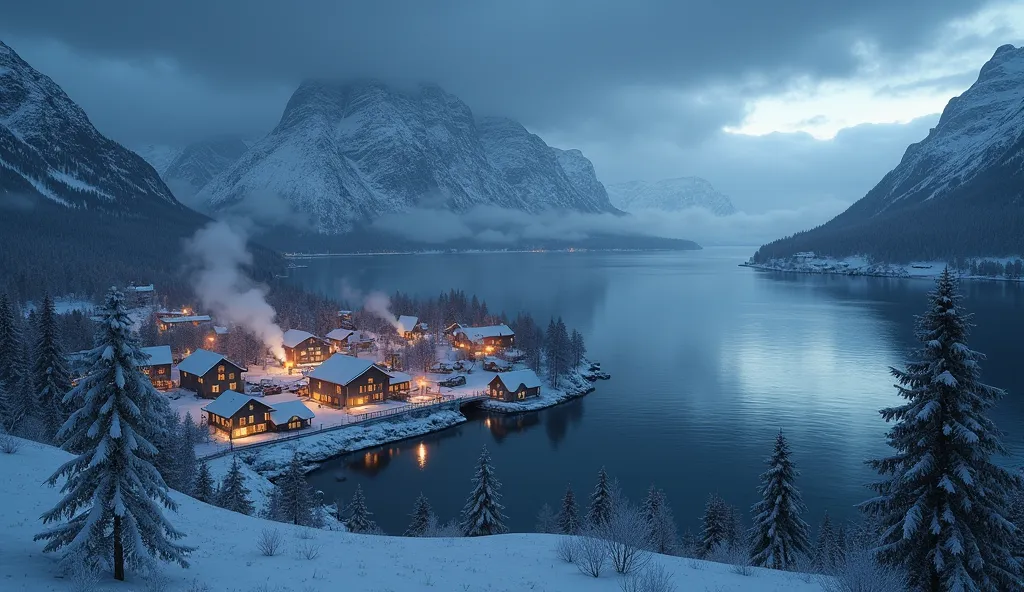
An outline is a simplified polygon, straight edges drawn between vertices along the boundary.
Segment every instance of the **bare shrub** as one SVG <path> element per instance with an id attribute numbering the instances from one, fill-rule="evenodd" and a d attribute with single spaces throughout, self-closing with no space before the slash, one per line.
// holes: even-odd
<path id="1" fill-rule="evenodd" d="M 463 533 L 454 519 L 442 524 L 441 525 L 435 516 L 431 516 L 427 526 L 422 537 L 439 538 L 451 538 L 462 537 Z"/>
<path id="2" fill-rule="evenodd" d="M 605 542 L 612 565 L 617 573 L 626 574 L 642 569 L 650 560 L 652 555 L 648 548 L 649 542 L 649 526 L 641 511 L 620 496 L 616 501 L 608 522 L 600 528 L 599 535 Z"/>
<path id="3" fill-rule="evenodd" d="M 835 575 L 819 577 L 823 592 L 896 592 L 908 589 L 906 577 L 900 570 L 879 564 L 868 550 L 852 550 L 847 553 L 846 558 L 837 568 Z"/>
<path id="4" fill-rule="evenodd" d="M 606 564 L 608 559 L 608 547 L 605 541 L 598 537 L 593 531 L 589 530 L 576 536 L 575 564 L 582 573 L 598 579 Z"/>
<path id="5" fill-rule="evenodd" d="M 560 536 L 555 546 L 555 552 L 557 557 L 567 563 L 574 563 L 576 558 L 577 542 L 574 536 Z"/>
<path id="6" fill-rule="evenodd" d="M 257 539 L 257 547 L 263 555 L 269 557 L 277 555 L 280 551 L 283 544 L 283 537 L 277 529 L 263 529 Z"/>
<path id="7" fill-rule="evenodd" d="M 716 546 L 708 556 L 709 561 L 731 565 L 730 570 L 737 575 L 749 576 L 753 575 L 754 571 L 751 565 L 749 551 L 744 545 L 735 545 L 721 544 Z"/>
<path id="8" fill-rule="evenodd" d="M 314 530 L 311 528 L 303 528 L 297 535 L 299 539 L 306 540 L 310 540 L 314 539 L 316 535 Z"/>
<path id="9" fill-rule="evenodd" d="M 211 588 L 206 584 L 197 580 L 198 579 L 193 579 L 188 588 L 186 592 L 212 592 Z"/>
<path id="10" fill-rule="evenodd" d="M 170 579 L 163 573 L 159 571 L 152 571 L 146 576 L 144 592 L 168 592 L 171 586 Z"/>
<path id="11" fill-rule="evenodd" d="M 314 560 L 319 556 L 322 546 L 311 541 L 307 541 L 300 545 L 299 550 L 300 556 L 308 560 Z"/>
<path id="12" fill-rule="evenodd" d="M 95 564 L 87 561 L 77 560 L 71 560 L 65 566 L 65 575 L 70 579 L 70 592 L 96 592 L 100 578 L 100 574 L 99 570 Z"/>
<path id="13" fill-rule="evenodd" d="M 15 454 L 21 449 L 22 443 L 20 439 L 8 434 L 0 434 L 0 452 L 7 454 Z"/>
<path id="14" fill-rule="evenodd" d="M 661 564 L 655 563 L 647 566 L 642 570 L 637 570 L 626 575 L 620 582 L 620 589 L 624 592 L 674 592 L 676 588 L 671 575 Z"/>

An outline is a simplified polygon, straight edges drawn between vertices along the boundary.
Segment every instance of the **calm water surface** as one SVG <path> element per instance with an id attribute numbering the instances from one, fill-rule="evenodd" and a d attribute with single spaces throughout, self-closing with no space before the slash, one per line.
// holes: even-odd
<path id="1" fill-rule="evenodd" d="M 852 519 L 873 475 L 862 460 L 885 453 L 885 425 L 876 410 L 898 401 L 888 371 L 913 344 L 913 316 L 922 311 L 930 281 L 769 274 L 738 267 L 751 249 L 718 249 L 676 253 L 527 253 L 346 257 L 312 261 L 293 278 L 305 287 L 338 296 L 347 288 L 433 296 L 454 286 L 485 299 L 492 311 L 529 311 L 540 320 L 556 314 L 584 334 L 590 354 L 614 377 L 583 399 L 540 412 L 516 416 L 472 414 L 468 423 L 447 431 L 335 459 L 310 477 L 315 487 L 344 502 L 360 483 L 381 526 L 393 534 L 404 530 L 416 496 L 423 491 L 443 520 L 457 516 L 469 491 L 474 465 L 482 445 L 491 449 L 512 530 L 531 531 L 539 507 L 546 502 L 556 507 L 568 482 L 579 496 L 588 496 L 599 468 L 605 466 L 631 498 L 639 499 L 653 482 L 666 491 L 682 528 L 695 528 L 707 494 L 713 491 L 745 509 L 757 499 L 758 476 L 779 428 L 788 434 L 801 475 L 799 482 L 813 522 L 825 511 Z M 1016 336 L 1024 334 L 1024 289 L 1005 283 L 967 283 L 965 304 L 976 314 L 972 346 L 988 355 L 983 378 L 1010 392 L 995 414 L 1016 465 L 1024 454 L 1024 379 L 1018 370 L 1024 350 Z"/>

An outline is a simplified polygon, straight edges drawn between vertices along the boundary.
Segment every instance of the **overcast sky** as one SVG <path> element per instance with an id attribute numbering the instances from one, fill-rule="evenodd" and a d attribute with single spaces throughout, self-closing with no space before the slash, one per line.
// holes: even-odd
<path id="1" fill-rule="evenodd" d="M 857 199 L 898 162 L 907 145 L 924 137 L 948 99 L 966 89 L 999 44 L 1024 42 L 1024 3 L 976 0 L 779 0 L 386 0 L 360 1 L 178 0 L 174 2 L 34 0 L 6 3 L 0 23 L 0 37 L 80 103 L 101 131 L 128 145 L 177 144 L 219 133 L 261 134 L 272 129 L 297 81 L 310 76 L 372 76 L 386 79 L 435 81 L 462 98 L 478 113 L 512 116 L 556 147 L 583 149 L 605 183 L 695 175 L 707 178 L 748 214 L 802 210 L 817 224 Z"/>

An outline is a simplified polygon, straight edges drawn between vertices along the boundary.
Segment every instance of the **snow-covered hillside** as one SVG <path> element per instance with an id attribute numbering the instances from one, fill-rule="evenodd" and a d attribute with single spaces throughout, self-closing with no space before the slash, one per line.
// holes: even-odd
<path id="1" fill-rule="evenodd" d="M 719 192 L 706 180 L 698 177 L 683 177 L 652 182 L 638 181 L 609 185 L 607 189 L 610 200 L 615 207 L 631 213 L 646 210 L 676 212 L 692 208 L 704 208 L 719 216 L 729 216 L 737 211 L 727 196 Z"/>
<path id="2" fill-rule="evenodd" d="M 155 204 L 179 206 L 152 166 L 139 156 L 99 133 L 79 106 L 67 96 L 57 84 L 24 61 L 9 47 L 0 41 L 0 194 L 6 193 L 37 196 L 68 207 L 110 208 L 122 212 Z"/>
<path id="3" fill-rule="evenodd" d="M 106 573 L 91 590 L 223 592 L 262 590 L 269 592 L 324 592 L 342 589 L 357 592 L 454 591 L 617 592 L 621 578 L 608 569 L 596 580 L 555 557 L 555 535 L 513 534 L 488 537 L 447 539 L 387 537 L 318 530 L 271 522 L 220 509 L 174 492 L 180 511 L 168 515 L 173 525 L 186 534 L 185 544 L 195 547 L 188 569 L 167 565 L 161 579 L 129 573 L 126 583 L 114 583 Z M 67 592 L 75 583 L 60 575 L 56 556 L 42 553 L 43 543 L 31 540 L 43 528 L 38 517 L 59 499 L 59 490 L 42 483 L 70 455 L 58 449 L 26 442 L 16 454 L 0 454 L 0 508 L 0 581 L 5 592 Z M 678 591 L 783 592 L 820 592 L 821 586 L 813 576 L 751 568 L 746 576 L 736 572 L 728 565 L 656 555 L 655 560 L 671 574 Z M 283 543 L 277 556 L 264 556 L 257 547 L 257 539 L 264 529 L 279 531 Z"/>
<path id="4" fill-rule="evenodd" d="M 168 167 L 178 156 L 181 152 L 183 148 L 162 144 L 147 144 L 140 146 L 133 147 L 133 151 L 147 161 L 157 172 L 162 177 Z"/>
<path id="5" fill-rule="evenodd" d="M 380 215 L 419 206 L 442 207 L 456 211 L 487 205 L 533 212 L 557 206 L 586 211 L 611 211 L 603 195 L 581 195 L 578 185 L 569 182 L 552 149 L 523 130 L 504 151 L 492 142 L 488 151 L 472 112 L 465 103 L 433 84 L 399 89 L 374 80 L 341 82 L 314 80 L 304 82 L 292 96 L 277 127 L 226 170 L 214 178 L 198 195 L 214 212 L 235 211 L 258 214 L 283 200 L 289 210 L 304 213 L 312 230 L 328 235 L 343 232 Z M 520 162 L 527 180 L 508 171 Z"/>
<path id="6" fill-rule="evenodd" d="M 196 194 L 217 175 L 235 163 L 248 149 L 252 143 L 238 136 L 221 136 L 193 143 L 188 145 L 176 153 L 174 157 L 160 173 L 165 182 L 177 196 L 186 198 Z"/>

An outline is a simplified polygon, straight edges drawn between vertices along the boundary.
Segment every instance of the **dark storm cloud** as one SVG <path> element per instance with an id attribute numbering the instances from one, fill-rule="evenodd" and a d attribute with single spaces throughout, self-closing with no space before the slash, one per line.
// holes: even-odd
<path id="1" fill-rule="evenodd" d="M 585 126 L 608 117 L 619 93 L 629 89 L 697 89 L 710 85 L 741 82 L 763 90 L 784 83 L 790 75 L 843 76 L 858 66 L 851 49 L 855 41 L 868 41 L 888 55 L 908 54 L 935 42 L 936 30 L 951 19 L 977 11 L 982 0 L 859 0 L 855 2 L 724 0 L 697 3 L 680 0 L 400 0 L 354 1 L 182 0 L 175 2 L 33 0 L 5 3 L 0 32 L 24 39 L 56 38 L 81 54 L 123 61 L 144 71 L 155 60 L 170 59 L 210 95 L 228 96 L 237 89 L 268 89 L 292 85 L 307 76 L 365 76 L 436 81 L 467 101 L 477 111 L 510 115 L 531 126 Z M 693 119 L 720 125 L 739 117 L 734 107 Z M 168 127 L 180 123 L 166 117 Z"/>

